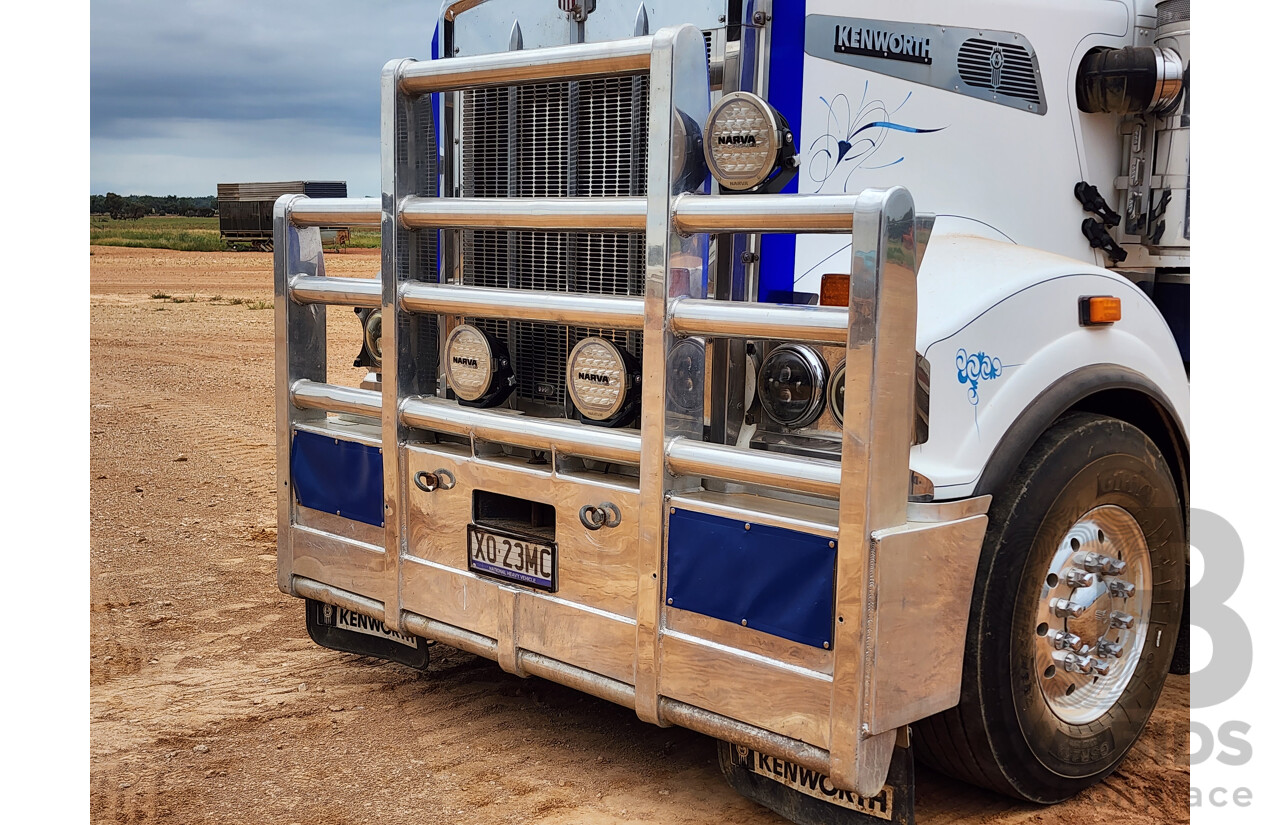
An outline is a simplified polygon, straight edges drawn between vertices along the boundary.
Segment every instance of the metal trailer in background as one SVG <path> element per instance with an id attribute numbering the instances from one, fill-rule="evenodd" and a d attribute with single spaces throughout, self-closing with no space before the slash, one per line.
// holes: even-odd
<path id="1" fill-rule="evenodd" d="M 242 245 L 261 251 L 271 251 L 273 247 L 273 209 L 276 199 L 286 194 L 301 194 L 311 197 L 347 197 L 347 185 L 345 181 L 283 181 L 279 182 L 219 183 L 217 189 L 219 228 L 221 237 L 234 247 Z M 350 243 L 350 230 L 345 227 L 324 227 L 321 231 L 323 243 L 328 250 L 339 251 Z"/>

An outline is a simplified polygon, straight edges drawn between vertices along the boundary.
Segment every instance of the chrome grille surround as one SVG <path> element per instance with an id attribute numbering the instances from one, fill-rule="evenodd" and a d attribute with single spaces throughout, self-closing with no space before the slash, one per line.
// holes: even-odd
<path id="1" fill-rule="evenodd" d="M 463 197 L 533 197 L 538 198 L 640 196 L 646 194 L 647 160 L 648 77 L 640 75 L 462 91 L 461 95 L 460 190 Z M 464 229 L 461 234 L 461 271 L 463 285 L 610 295 L 642 296 L 644 288 L 644 237 L 638 233 L 576 233 Z M 578 341 L 593 335 L 606 338 L 641 357 L 640 334 L 515 320 L 467 319 L 507 342 L 518 381 L 513 400 L 517 406 L 550 408 L 555 414 L 564 414 L 567 400 L 563 372 L 569 351 Z"/>

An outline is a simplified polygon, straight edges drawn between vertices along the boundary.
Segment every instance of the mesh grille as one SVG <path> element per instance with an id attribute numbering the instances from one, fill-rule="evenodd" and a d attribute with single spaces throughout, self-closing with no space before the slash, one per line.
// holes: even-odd
<path id="1" fill-rule="evenodd" d="M 1157 26 L 1161 27 L 1169 24 L 1190 20 L 1190 0 L 1167 0 L 1156 4 Z"/>
<path id="2" fill-rule="evenodd" d="M 1025 48 L 1018 45 L 972 38 L 965 41 L 960 47 L 957 58 L 959 74 L 966 85 L 987 89 L 1039 105 L 1041 97 L 1036 69 L 1031 56 Z"/>
<path id="3" fill-rule="evenodd" d="M 463 197 L 608 197 L 646 194 L 647 158 L 648 77 L 540 84 L 463 92 L 462 109 L 461 184 Z M 554 233 L 527 231 L 467 230 L 462 233 L 463 282 L 469 285 L 546 291 L 641 296 L 644 288 L 644 237 L 638 233 Z M 585 336 L 602 335 L 641 356 L 641 334 L 577 328 L 535 322 L 482 320 L 475 323 L 507 342 L 517 377 L 516 398 L 564 408 L 564 366 L 570 349 Z"/>
<path id="4" fill-rule="evenodd" d="M 416 98 L 398 109 L 397 120 L 396 159 L 397 167 L 415 186 L 414 194 L 435 197 L 438 193 L 438 156 L 431 96 Z M 406 388 L 407 392 L 434 394 L 439 351 L 438 315 L 412 315 L 404 313 L 397 331 L 397 340 L 408 341 L 409 363 L 414 364 L 414 384 Z M 417 231 L 397 227 L 397 280 L 438 280 L 437 232 Z"/>

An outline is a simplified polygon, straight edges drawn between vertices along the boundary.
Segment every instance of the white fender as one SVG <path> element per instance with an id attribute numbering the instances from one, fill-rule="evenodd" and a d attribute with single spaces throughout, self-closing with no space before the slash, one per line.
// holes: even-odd
<path id="1" fill-rule="evenodd" d="M 920 268 L 917 348 L 931 364 L 929 439 L 912 450 L 911 468 L 933 480 L 938 500 L 972 495 L 984 467 L 1010 426 L 1040 395 L 1074 371 L 1096 365 L 1114 365 L 1142 374 L 1162 393 L 1178 426 L 1186 433 L 1189 419 L 1189 382 L 1175 341 L 1158 310 L 1140 288 L 1119 274 L 1074 259 L 1010 243 L 991 234 L 967 234 L 975 225 L 939 219 Z M 1084 327 L 1079 322 L 1079 298 L 1093 295 L 1108 295 L 1121 298 L 1122 320 L 1108 326 Z"/>

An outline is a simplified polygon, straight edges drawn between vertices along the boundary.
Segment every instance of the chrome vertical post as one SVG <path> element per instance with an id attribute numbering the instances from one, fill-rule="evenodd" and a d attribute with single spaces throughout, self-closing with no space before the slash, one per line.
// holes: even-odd
<path id="1" fill-rule="evenodd" d="M 642 443 L 648 446 L 641 454 L 638 534 L 635 683 L 637 716 L 649 723 L 663 724 L 659 708 L 661 655 L 660 650 L 667 494 L 677 482 L 667 471 L 665 444 L 677 435 L 702 440 L 703 413 L 699 402 L 695 411 L 676 412 L 668 403 L 667 357 L 676 340 L 670 327 L 669 310 L 671 302 L 690 293 L 694 259 L 704 281 L 705 235 L 683 238 L 673 230 L 673 198 L 684 191 L 685 177 L 673 165 L 674 120 L 682 112 L 696 125 L 704 122 L 710 106 L 704 41 L 701 32 L 691 25 L 660 30 L 653 38 L 649 114 L 650 155 L 648 160 L 641 431 Z M 679 284 L 669 277 L 673 255 L 682 258 L 691 275 Z"/>
<path id="2" fill-rule="evenodd" d="M 292 226 L 291 215 L 294 205 L 307 199 L 300 195 L 284 195 L 276 201 L 273 212 L 274 280 L 277 464 L 277 568 L 278 586 L 285 593 L 296 595 L 292 588 L 292 538 L 293 498 L 290 470 L 293 425 L 295 421 L 325 419 L 324 410 L 295 409 L 291 399 L 291 389 L 296 381 L 307 380 L 323 383 L 327 376 L 326 308 L 323 304 L 301 304 L 291 300 L 290 281 L 295 275 L 324 276 L 323 250 L 320 229 L 313 227 L 300 228 Z"/>
<path id="3" fill-rule="evenodd" d="M 904 524 L 909 490 L 909 455 L 914 415 L 916 284 L 915 210 L 910 194 L 900 186 L 885 190 L 864 190 L 857 198 L 853 223 L 845 407 L 842 450 L 836 590 L 837 611 L 830 740 L 831 778 L 835 784 L 869 797 L 877 794 L 885 782 L 896 739 L 895 729 L 873 736 L 866 722 L 867 683 L 875 658 L 876 544 L 872 533 Z"/>
<path id="4" fill-rule="evenodd" d="M 405 379 L 412 380 L 413 363 L 402 363 L 401 337 L 408 331 L 408 319 L 400 308 L 398 298 L 401 279 L 407 275 L 400 264 L 406 251 L 401 248 L 405 239 L 399 223 L 399 205 L 402 199 L 413 193 L 407 190 L 412 178 L 407 167 L 412 154 L 412 146 L 403 159 L 397 153 L 398 128 L 401 122 L 408 124 L 407 100 L 399 89 L 400 69 L 412 60 L 392 60 L 384 66 L 381 76 L 381 168 L 382 190 L 381 218 L 382 340 L 382 455 L 383 463 L 385 554 L 384 560 L 388 599 L 384 606 L 384 622 L 389 627 L 404 633 L 400 612 L 401 560 L 407 549 L 407 498 L 401 470 L 401 447 L 403 431 L 398 409 Z"/>

